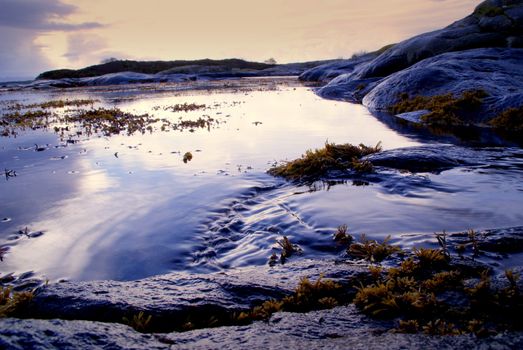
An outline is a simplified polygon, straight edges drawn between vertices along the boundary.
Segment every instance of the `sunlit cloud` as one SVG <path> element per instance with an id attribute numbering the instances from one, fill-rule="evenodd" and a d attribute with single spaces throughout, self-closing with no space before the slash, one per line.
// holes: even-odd
<path id="1" fill-rule="evenodd" d="M 146 2 L 119 0 L 94 1 L 87 0 L 0 0 L 0 34 L 4 40 L 0 44 L 0 76 L 19 74 L 37 74 L 45 68 L 75 68 L 98 63 L 105 58 L 112 57 L 124 59 L 162 60 L 213 58 L 217 59 L 234 57 L 258 61 L 274 57 L 279 62 L 290 62 L 349 57 L 355 52 L 373 50 L 420 33 L 440 28 L 471 13 L 480 0 L 379 0 L 363 2 L 354 0 L 267 0 L 255 3 L 237 0 L 207 1 L 153 0 Z"/>

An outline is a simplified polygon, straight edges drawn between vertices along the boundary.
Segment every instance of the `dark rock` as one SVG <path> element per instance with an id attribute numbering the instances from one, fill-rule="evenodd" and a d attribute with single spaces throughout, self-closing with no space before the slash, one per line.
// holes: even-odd
<path id="1" fill-rule="evenodd" d="M 412 97 L 417 95 L 430 96 L 451 93 L 458 97 L 466 90 L 483 90 L 488 94 L 482 113 L 478 113 L 476 123 L 484 122 L 509 108 L 523 106 L 523 49 L 477 49 L 465 51 L 448 53 L 424 60 L 411 67 L 391 75 L 384 79 L 363 99 L 363 103 L 371 109 L 382 110 L 387 110 L 399 101 L 401 94 L 406 93 Z"/>
<path id="2" fill-rule="evenodd" d="M 464 155 L 460 151 L 461 149 L 451 146 L 421 146 L 419 147 L 413 147 L 396 149 L 384 151 L 366 157 L 373 165 L 414 172 L 429 172 L 440 171 L 463 165 L 470 165 L 471 163 L 465 159 Z"/>
<path id="3" fill-rule="evenodd" d="M 369 62 L 373 59 L 377 57 L 377 53 L 369 53 L 349 59 L 338 60 L 334 62 L 324 64 L 305 71 L 299 77 L 300 80 L 305 81 L 309 81 L 325 83 L 340 75 L 350 73 L 356 68 L 361 65 Z"/>
<path id="4" fill-rule="evenodd" d="M 83 321 L 41 320 L 0 319 L 0 348 L 16 350 L 29 349 L 132 349 L 167 349 L 167 345 L 158 341 L 154 335 L 138 333 L 131 328 L 125 325 Z"/>
<path id="5" fill-rule="evenodd" d="M 360 78 L 379 77 L 384 77 L 410 66 L 420 61 L 443 53 L 468 50 L 478 48 L 506 47 L 506 41 L 508 36 L 521 36 L 520 29 L 522 16 L 523 2 L 506 0 L 497 2 L 485 1 L 477 7 L 473 14 L 440 30 L 422 34 L 402 42 L 385 52 L 364 68 L 360 73 Z M 483 9 L 488 9 L 492 12 L 502 14 L 493 16 L 484 13 Z"/>
<path id="6" fill-rule="evenodd" d="M 147 315 L 153 315 L 154 329 L 165 331 L 173 330 L 189 317 L 220 317 L 224 318 L 236 311 L 248 309 L 269 299 L 283 297 L 292 293 L 299 282 L 298 277 L 308 277 L 316 280 L 322 273 L 327 278 L 346 281 L 366 270 L 362 267 L 345 264 L 334 265 L 331 261 L 315 261 L 303 260 L 272 268 L 267 266 L 246 268 L 208 274 L 175 273 L 129 282 L 108 281 L 68 282 L 53 284 L 41 289 L 34 298 L 29 312 L 31 317 L 92 320 L 108 322 L 122 322 L 122 318 L 135 315 L 142 311 Z"/>
<path id="7" fill-rule="evenodd" d="M 391 323 L 372 320 L 359 313 L 353 305 L 303 314 L 293 313 L 275 313 L 268 322 L 258 322 L 245 326 L 223 327 L 197 330 L 181 333 L 157 334 L 141 334 L 123 325 L 84 321 L 42 320 L 27 320 L 5 319 L 0 320 L 0 347 L 11 349 L 47 349 L 51 348 L 70 349 L 91 349 L 95 348 L 114 349 L 246 349 L 287 349 L 292 348 L 315 349 L 463 349 L 479 348 L 514 349 L 523 347 L 523 333 L 517 332 L 501 334 L 485 338 L 478 338 L 474 336 L 429 336 L 421 334 L 399 334 L 385 331 L 391 327 Z"/>

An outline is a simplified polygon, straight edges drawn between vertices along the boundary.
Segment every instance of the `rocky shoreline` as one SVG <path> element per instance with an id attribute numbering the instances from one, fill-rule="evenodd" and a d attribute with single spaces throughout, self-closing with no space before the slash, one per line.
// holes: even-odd
<path id="1" fill-rule="evenodd" d="M 447 336 L 396 333 L 396 320 L 378 320 L 365 315 L 352 303 L 306 313 L 276 312 L 267 319 L 241 325 L 228 323 L 232 316 L 250 309 L 270 299 L 281 299 L 292 294 L 301 277 L 318 281 L 321 277 L 353 288 L 355 280 L 369 277 L 369 263 L 344 258 L 336 260 L 292 260 L 284 265 L 243 268 L 209 274 L 174 273 L 130 282 L 104 281 L 55 283 L 38 289 L 28 308 L 17 314 L 18 318 L 0 318 L 0 347 L 12 349 L 79 348 L 145 349 L 184 348 L 287 348 L 291 347 L 375 349 L 396 348 L 426 349 L 483 348 L 513 349 L 523 347 L 523 333 L 518 330 L 481 337 L 472 334 Z M 472 15 L 441 30 L 420 35 L 379 52 L 356 57 L 350 60 L 332 62 L 306 70 L 304 66 L 291 66 L 270 68 L 262 73 L 237 72 L 232 76 L 269 75 L 299 75 L 302 80 L 326 84 L 317 91 L 323 97 L 361 103 L 374 111 L 389 111 L 402 100 L 418 96 L 431 97 L 449 94 L 457 97 L 468 91 L 482 90 L 486 94 L 473 118 L 468 120 L 471 125 L 484 126 L 507 110 L 523 106 L 523 1 L 488 0 L 477 7 Z M 367 160 L 375 166 L 401 171 L 427 171 L 436 172 L 466 164 L 473 165 L 475 157 L 452 146 L 435 149 L 424 147 L 388 151 L 368 156 Z M 29 87 L 101 85 L 157 81 L 174 81 L 221 77 L 233 73 L 207 72 L 200 76 L 174 73 L 168 75 L 122 72 L 104 76 L 33 82 Z M 493 260 L 523 253 L 523 227 L 484 230 L 477 249 Z M 137 332 L 124 321 L 137 315 L 151 316 L 153 333 L 146 334 Z M 460 269 L 489 270 L 488 264 L 454 254 Z M 434 111 L 423 109 L 396 114 L 399 118 L 418 124 L 423 122 L 422 116 Z M 455 233 L 448 238 L 456 245 L 469 243 L 466 233 Z M 493 281 L 503 279 L 503 272 L 495 271 Z"/>

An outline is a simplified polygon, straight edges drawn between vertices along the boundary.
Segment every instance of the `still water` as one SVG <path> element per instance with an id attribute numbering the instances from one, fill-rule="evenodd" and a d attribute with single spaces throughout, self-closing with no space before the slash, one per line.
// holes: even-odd
<path id="1" fill-rule="evenodd" d="M 26 103 L 64 98 L 96 98 L 95 107 L 116 107 L 132 113 L 147 113 L 174 121 L 209 116 L 218 121 L 209 128 L 179 131 L 156 131 L 151 133 L 106 137 L 81 135 L 77 143 L 67 143 L 51 130 L 23 131 L 15 138 L 0 137 L 0 169 L 16 170 L 17 176 L 0 180 L 0 245 L 9 248 L 0 265 L 0 274 L 32 272 L 42 278 L 80 280 L 105 279 L 130 280 L 173 271 L 211 271 L 240 266 L 265 264 L 283 234 L 302 247 L 306 258 L 332 257 L 332 234 L 338 225 L 347 224 L 353 235 L 365 233 L 372 238 L 383 238 L 390 234 L 395 242 L 408 246 L 423 244 L 437 231 L 454 231 L 523 225 L 522 157 L 506 159 L 507 167 L 500 169 L 457 168 L 437 174 L 414 174 L 391 172 L 388 180 L 355 187 L 352 182 L 305 185 L 293 184 L 266 174 L 266 170 L 278 161 L 295 159 L 308 149 L 320 147 L 326 142 L 374 145 L 381 141 L 384 149 L 416 146 L 430 142 L 384 123 L 373 116 L 363 106 L 321 99 L 309 88 L 289 80 L 257 82 L 247 81 L 222 84 L 223 89 L 179 86 L 175 89 L 107 88 L 46 91 L 1 92 L 3 107 L 15 101 Z M 165 107 L 184 103 L 206 104 L 205 110 L 174 112 Z M 194 158 L 185 164 L 182 160 L 185 152 L 191 152 Z"/>

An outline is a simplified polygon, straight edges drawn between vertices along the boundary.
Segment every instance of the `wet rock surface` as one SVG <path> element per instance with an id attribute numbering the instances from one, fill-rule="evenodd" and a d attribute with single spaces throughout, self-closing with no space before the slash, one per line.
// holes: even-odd
<path id="1" fill-rule="evenodd" d="M 303 314 L 295 313 L 275 313 L 268 322 L 258 322 L 245 326 L 223 327 L 198 330 L 181 333 L 157 334 L 141 334 L 124 325 L 84 321 L 44 320 L 27 320 L 5 319 L 0 320 L 0 346 L 11 349 L 46 349 L 50 348 L 73 349 L 109 348 L 114 349 L 210 349 L 226 348 L 231 349 L 260 348 L 281 349 L 295 348 L 318 349 L 422 349 L 490 348 L 503 349 L 514 349 L 523 347 L 523 333 L 508 333 L 486 338 L 477 338 L 473 336 L 428 336 L 420 334 L 400 334 L 387 331 L 391 324 L 384 322 L 377 322 L 361 315 L 353 305 Z"/>
<path id="2" fill-rule="evenodd" d="M 440 30 L 419 35 L 393 46 L 371 61 L 358 64 L 354 62 L 342 72 L 343 68 L 333 64 L 316 67 L 326 75 L 331 71 L 337 71 L 337 77 L 318 90 L 319 95 L 326 98 L 339 99 L 364 104 L 372 110 L 388 110 L 398 102 L 402 93 L 412 97 L 441 95 L 450 93 L 459 96 L 465 91 L 484 90 L 489 96 L 483 100 L 481 113 L 477 113 L 471 124 L 481 125 L 510 108 L 518 108 L 523 104 L 522 85 L 523 57 L 522 42 L 523 14 L 523 1 L 501 1 L 489 0 L 480 4 L 471 15 Z M 415 123 L 419 122 L 420 113 L 413 113 L 400 116 L 404 119 Z M 321 76 L 317 71 L 311 70 L 311 76 Z"/>
<path id="3" fill-rule="evenodd" d="M 459 97 L 464 91 L 479 90 L 484 90 L 487 94 L 483 108 L 474 121 L 479 124 L 492 118 L 509 108 L 517 108 L 523 104 L 523 49 L 496 49 L 480 49 L 448 53 L 424 60 L 404 70 L 389 76 L 379 83 L 363 100 L 364 105 L 372 109 L 385 110 L 399 102 L 401 93 L 406 93 L 410 96 L 422 95 L 427 96 L 442 95 L 450 93 Z"/>
<path id="4" fill-rule="evenodd" d="M 436 172 L 457 167 L 472 167 L 505 168 L 520 169 L 523 165 L 521 158 L 523 154 L 521 150 L 517 148 L 485 148 L 463 147 L 447 145 L 427 145 L 425 146 L 411 147 L 388 150 L 373 154 L 364 158 L 376 166 L 401 170 L 406 170 L 414 173 L 419 172 Z"/>
<path id="5" fill-rule="evenodd" d="M 113 281 L 67 282 L 53 284 L 41 289 L 34 298 L 31 308 L 31 317 L 93 320 L 109 322 L 122 322 L 122 318 L 131 316 L 141 312 L 152 316 L 155 328 L 167 331 L 173 328 L 172 322 L 181 322 L 190 317 L 225 316 L 239 310 L 245 310 L 272 298 L 281 298 L 292 293 L 302 276 L 316 280 L 321 275 L 336 280 L 346 280 L 365 271 L 363 267 L 345 264 L 335 264 L 331 261 L 320 261 L 304 260 L 272 268 L 268 266 L 248 268 L 208 274 L 196 274 L 174 273 L 135 281 L 123 282 Z"/>

